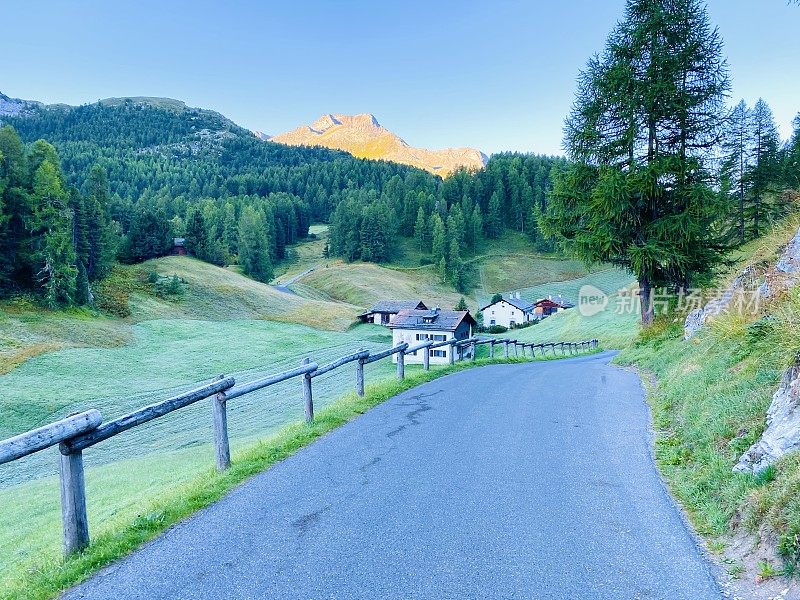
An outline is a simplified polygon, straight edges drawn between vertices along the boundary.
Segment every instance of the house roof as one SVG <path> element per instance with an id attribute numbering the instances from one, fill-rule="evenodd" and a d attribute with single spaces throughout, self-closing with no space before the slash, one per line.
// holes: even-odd
<path id="1" fill-rule="evenodd" d="M 533 304 L 538 305 L 542 303 L 551 303 L 555 305 L 559 306 L 563 308 L 574 308 L 575 304 L 567 300 L 561 295 L 554 295 L 547 297 L 538 300 Z"/>
<path id="2" fill-rule="evenodd" d="M 391 328 L 432 330 L 453 331 L 465 320 L 473 326 L 477 323 L 468 311 L 428 310 L 406 309 L 400 311 L 389 326 Z"/>
<path id="3" fill-rule="evenodd" d="M 390 300 L 380 300 L 373 305 L 369 312 L 376 313 L 376 312 L 387 313 L 398 313 L 403 310 L 408 309 L 418 309 L 427 310 L 427 306 L 420 300 L 408 300 L 404 301 Z"/>
<path id="4" fill-rule="evenodd" d="M 513 298 L 503 298 L 503 299 L 489 304 L 480 309 L 482 311 L 502 301 L 504 301 L 518 309 L 524 312 L 529 312 L 534 309 L 534 304 L 527 301 L 528 300 Z"/>

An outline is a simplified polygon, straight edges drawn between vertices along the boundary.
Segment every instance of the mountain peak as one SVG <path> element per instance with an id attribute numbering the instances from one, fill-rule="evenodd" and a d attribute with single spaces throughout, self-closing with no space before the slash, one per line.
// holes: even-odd
<path id="1" fill-rule="evenodd" d="M 346 151 L 360 158 L 380 159 L 418 167 L 445 177 L 458 168 L 478 169 L 483 167 L 488 160 L 482 152 L 471 148 L 448 148 L 441 150 L 429 150 L 410 146 L 399 136 L 383 127 L 372 113 L 363 113 L 352 115 L 326 113 L 309 125 L 303 125 L 293 130 L 268 138 L 272 141 L 289 145 L 322 146 Z"/>

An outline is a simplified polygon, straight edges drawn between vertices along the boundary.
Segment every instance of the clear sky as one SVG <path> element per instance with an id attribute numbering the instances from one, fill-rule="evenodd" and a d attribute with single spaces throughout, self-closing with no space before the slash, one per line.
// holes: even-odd
<path id="1" fill-rule="evenodd" d="M 185 100 L 189 105 L 216 109 L 243 126 L 275 134 L 315 120 L 321 113 L 374 113 L 381 123 L 414 145 L 427 147 L 474 146 L 487 153 L 508 150 L 560 153 L 562 123 L 573 99 L 576 74 L 592 53 L 602 49 L 606 35 L 623 13 L 624 0 L 226 0 L 71 0 L 0 0 L 0 56 L 0 90 L 12 97 L 79 104 L 113 96 L 164 96 Z M 745 98 L 751 106 L 760 95 L 773 107 L 783 137 L 790 135 L 792 118 L 800 109 L 800 6 L 787 6 L 786 0 L 709 0 L 709 14 L 723 35 L 732 75 L 734 99 Z"/>

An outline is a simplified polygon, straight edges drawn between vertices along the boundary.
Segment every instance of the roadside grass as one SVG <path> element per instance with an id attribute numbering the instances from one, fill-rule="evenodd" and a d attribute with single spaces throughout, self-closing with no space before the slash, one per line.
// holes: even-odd
<path id="1" fill-rule="evenodd" d="M 800 289 L 768 303 L 766 314 L 744 316 L 721 314 L 689 341 L 683 341 L 683 314 L 672 320 L 662 317 L 619 356 L 617 362 L 638 367 L 646 383 L 653 416 L 656 460 L 672 491 L 686 509 L 697 531 L 710 539 L 725 539 L 741 531 L 749 534 L 768 551 L 777 553 L 786 563 L 785 572 L 795 572 L 800 561 L 800 455 L 791 453 L 759 476 L 734 473 L 732 468 L 745 450 L 758 440 L 766 425 L 765 415 L 783 372 L 800 351 Z M 774 264 L 779 249 L 797 229 L 797 221 L 791 220 L 772 233 L 742 249 L 729 274 L 720 277 L 721 282 L 729 282 L 746 263 Z"/>
<path id="2" fill-rule="evenodd" d="M 43 600 L 55 597 L 62 591 L 84 580 L 99 569 L 125 556 L 173 525 L 223 497 L 229 491 L 257 473 L 290 456 L 322 435 L 350 421 L 371 408 L 408 389 L 443 376 L 478 366 L 529 362 L 534 359 L 511 358 L 503 359 L 467 361 L 427 371 L 410 365 L 405 380 L 386 380 L 367 386 L 365 397 L 361 398 L 352 392 L 318 411 L 312 425 L 296 422 L 286 426 L 272 436 L 234 452 L 231 469 L 221 474 L 208 468 L 192 479 L 174 486 L 139 508 L 138 515 L 132 519 L 111 519 L 98 527 L 92 522 L 93 539 L 91 545 L 84 551 L 64 560 L 52 551 L 12 569 L 5 569 L 0 579 L 0 600 Z M 48 524 L 58 529 L 58 522 Z"/>

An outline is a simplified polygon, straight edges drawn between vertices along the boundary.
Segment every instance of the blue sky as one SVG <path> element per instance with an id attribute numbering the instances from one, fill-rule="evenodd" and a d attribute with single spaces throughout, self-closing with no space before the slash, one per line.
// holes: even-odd
<path id="1" fill-rule="evenodd" d="M 80 104 L 112 96 L 148 95 L 178 98 L 194 106 L 216 109 L 245 127 L 275 134 L 313 120 L 323 112 L 369 112 L 412 144 L 428 147 L 474 146 L 488 153 L 509 150 L 560 153 L 562 123 L 574 95 L 576 74 L 593 52 L 602 49 L 606 35 L 622 14 L 624 0 L 367 1 L 139 0 L 134 2 L 29 0 L 0 0 L 0 54 L 5 58 L 0 73 L 0 91 L 14 97 Z M 800 109 L 800 7 L 787 5 L 785 0 L 709 0 L 709 14 L 724 36 L 732 74 L 734 100 L 743 97 L 751 104 L 762 95 L 772 107 L 784 138 L 791 132 L 791 120 Z"/>

